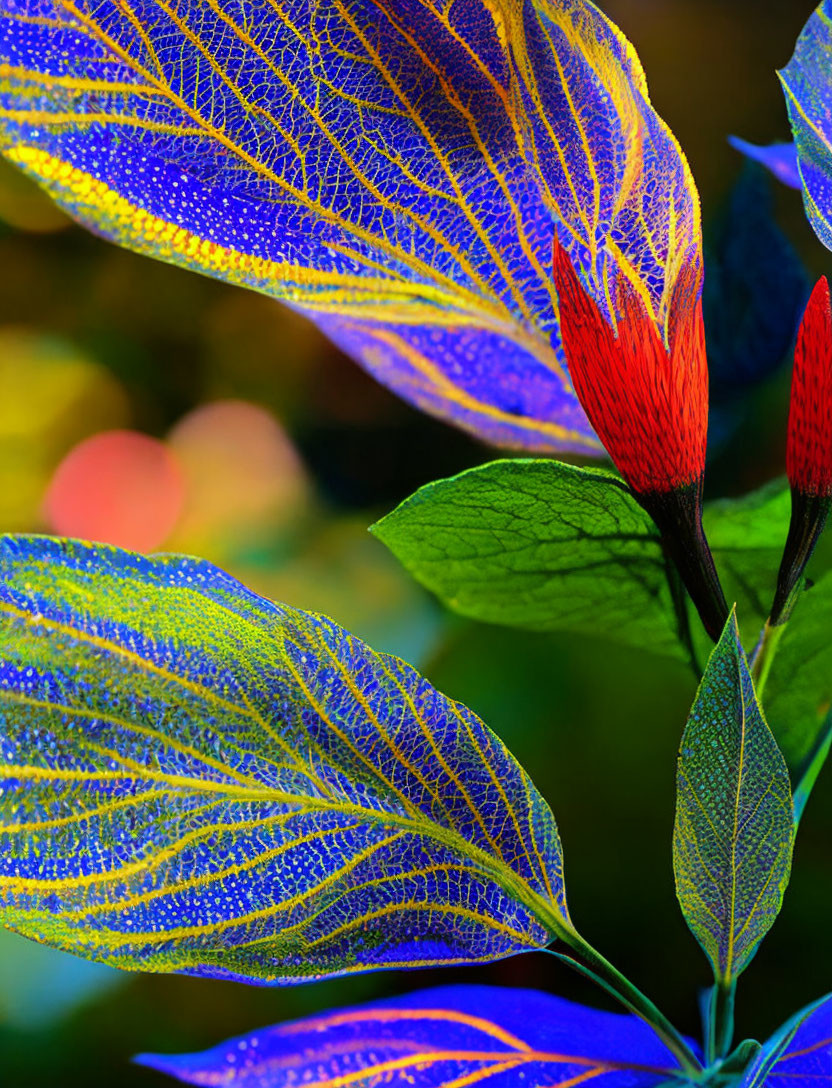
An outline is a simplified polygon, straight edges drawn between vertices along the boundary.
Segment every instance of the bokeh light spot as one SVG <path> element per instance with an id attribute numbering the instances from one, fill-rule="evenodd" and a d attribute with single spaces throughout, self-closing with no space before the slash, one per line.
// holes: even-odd
<path id="1" fill-rule="evenodd" d="M 293 523 L 307 506 L 309 486 L 301 460 L 285 430 L 271 413 L 254 404 L 238 400 L 222 400 L 199 406 L 183 418 L 171 432 L 167 440 L 186 481 L 186 502 L 176 533 L 175 546 L 222 562 L 227 549 L 256 539 L 264 534 L 271 536 Z"/>
<path id="2" fill-rule="evenodd" d="M 172 453 L 159 440 L 131 431 L 120 430 L 98 434 L 80 443 L 64 459 L 54 474 L 45 500 L 45 514 L 50 530 L 60 535 L 107 543 L 137 551 L 148 552 L 158 549 L 172 532 L 182 508 L 184 489 L 181 473 Z"/>

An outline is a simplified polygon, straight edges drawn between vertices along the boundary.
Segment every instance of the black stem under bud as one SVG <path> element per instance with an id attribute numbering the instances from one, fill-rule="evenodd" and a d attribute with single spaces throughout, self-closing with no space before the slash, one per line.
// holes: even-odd
<path id="1" fill-rule="evenodd" d="M 828 494 L 812 494 L 796 488 L 791 488 L 792 508 L 789 530 L 778 578 L 777 587 L 769 622 L 772 627 L 788 622 L 801 586 L 802 576 L 828 520 L 832 499 Z"/>
<path id="2" fill-rule="evenodd" d="M 708 634 L 717 643 L 729 617 L 729 610 L 702 524 L 702 481 L 661 493 L 634 494 L 637 500 L 653 520 L 660 532 L 664 549 L 675 565 Z"/>

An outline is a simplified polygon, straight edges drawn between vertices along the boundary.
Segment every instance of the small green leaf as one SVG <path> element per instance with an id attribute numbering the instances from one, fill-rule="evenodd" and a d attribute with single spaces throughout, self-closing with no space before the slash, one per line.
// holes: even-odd
<path id="1" fill-rule="evenodd" d="M 777 916 L 790 873 L 793 839 L 793 806 L 788 772 L 783 758 L 762 714 L 739 636 L 736 617 L 733 613 L 707 667 L 682 740 L 677 777 L 677 805 L 673 850 L 677 893 L 686 921 L 712 963 L 717 982 L 728 986 L 745 968 Z"/>
<path id="2" fill-rule="evenodd" d="M 825 716 L 814 747 L 801 766 L 795 776 L 794 803 L 796 827 L 802 818 L 806 805 L 815 785 L 832 749 L 832 711 Z"/>
<path id="3" fill-rule="evenodd" d="M 423 487 L 371 529 L 415 577 L 456 612 L 482 621 L 541 631 L 566 630 L 596 635 L 600 633 L 621 642 L 672 656 L 683 656 L 660 542 L 654 525 L 619 479 L 608 472 L 577 468 L 550 460 L 501 460 Z"/>
<path id="4" fill-rule="evenodd" d="M 832 624 L 832 573 L 828 573 L 804 593 L 792 618 L 783 631 L 766 686 L 766 711 L 773 731 L 781 747 L 794 783 L 795 821 L 799 821 L 819 775 L 825 764 L 832 746 L 832 642 L 829 635 Z"/>

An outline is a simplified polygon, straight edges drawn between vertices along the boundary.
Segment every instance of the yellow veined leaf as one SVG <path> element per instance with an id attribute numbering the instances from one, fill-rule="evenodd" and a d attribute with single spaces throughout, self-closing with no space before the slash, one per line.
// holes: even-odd
<path id="1" fill-rule="evenodd" d="M 686 921 L 710 960 L 717 983 L 728 988 L 748 964 L 778 915 L 790 874 L 793 845 L 793 807 L 788 768 L 762 713 L 739 636 L 736 616 L 733 612 L 708 664 L 682 739 L 677 776 L 677 804 L 673 851 L 677 893 Z"/>
<path id="2" fill-rule="evenodd" d="M 40 182 L 70 214 L 99 234 L 138 251 L 275 296 L 305 312 L 372 373 L 409 400 L 498 444 L 530 449 L 601 451 L 570 386 L 560 346 L 551 254 L 555 231 L 578 263 L 592 292 L 612 313 L 615 279 L 628 277 L 663 330 L 674 285 L 683 267 L 702 267 L 698 197 L 683 153 L 650 104 L 636 51 L 590 0 L 459 0 L 449 7 L 434 0 L 333 0 L 270 0 L 262 5 L 226 0 L 6 0 L 0 9 L 0 144 L 8 158 Z"/>
<path id="3" fill-rule="evenodd" d="M 473 713 L 439 693 L 402 661 L 378 654 L 326 618 L 267 602 L 206 562 L 171 556 L 148 559 L 115 549 L 40 538 L 4 538 L 0 553 L 0 920 L 34 939 L 124 968 L 183 972 L 263 982 L 287 981 L 369 969 L 480 962 L 546 945 L 571 929 L 564 897 L 560 843 L 552 814 L 521 767 Z"/>

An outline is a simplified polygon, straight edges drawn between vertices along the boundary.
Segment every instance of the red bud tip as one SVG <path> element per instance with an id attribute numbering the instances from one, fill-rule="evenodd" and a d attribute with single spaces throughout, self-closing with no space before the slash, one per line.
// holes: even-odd
<path id="1" fill-rule="evenodd" d="M 798 335 L 793 376 L 787 450 L 787 475 L 793 489 L 809 495 L 826 496 L 832 494 L 832 311 L 829 285 L 825 276 L 818 281 L 807 305 Z"/>
<path id="2" fill-rule="evenodd" d="M 701 276 L 699 268 L 686 266 L 679 275 L 670 301 L 667 348 L 653 319 L 635 288 L 621 275 L 617 299 L 617 334 L 584 288 L 566 251 L 556 239 L 554 247 L 554 277 L 559 299 L 561 336 L 574 390 L 588 418 L 617 468 L 660 530 L 665 551 L 673 561 L 709 633 L 717 640 L 729 613 L 701 524 L 708 413 L 708 376 L 700 292 Z"/>
<path id="3" fill-rule="evenodd" d="M 788 621 L 801 589 L 804 572 L 827 522 L 832 504 L 832 310 L 828 280 L 823 276 L 815 286 L 806 308 L 798 334 L 795 354 L 787 444 L 787 471 L 792 493 L 792 509 L 789 529 L 770 618 L 771 627 Z"/>
<path id="4" fill-rule="evenodd" d="M 554 279 L 559 298 L 561 336 L 573 386 L 589 420 L 619 471 L 637 494 L 661 494 L 698 482 L 704 473 L 707 432 L 708 379 L 698 270 L 685 267 L 677 280 L 670 305 L 669 348 L 665 346 L 654 321 L 634 287 L 622 275 L 619 282 L 617 335 L 583 286 L 567 253 L 556 239 L 554 249 Z"/>

